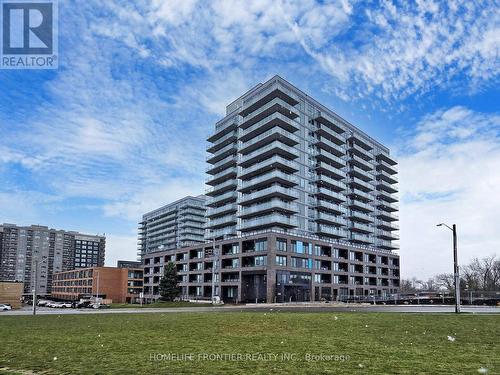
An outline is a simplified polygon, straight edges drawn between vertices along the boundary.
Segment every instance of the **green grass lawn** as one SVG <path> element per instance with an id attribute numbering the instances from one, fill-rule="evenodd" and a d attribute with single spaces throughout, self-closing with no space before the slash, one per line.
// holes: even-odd
<path id="1" fill-rule="evenodd" d="M 149 304 L 143 304 L 142 306 L 139 304 L 125 304 L 113 303 L 109 306 L 112 308 L 166 308 L 189 307 L 210 307 L 215 306 L 210 303 L 196 303 L 183 301 L 175 302 L 163 301 L 159 301 L 161 302 L 157 302 Z"/>
<path id="2" fill-rule="evenodd" d="M 0 316 L 0 367 L 18 370 L 46 371 L 51 374 L 131 374 L 135 373 L 162 374 L 313 374 L 478 374 L 478 369 L 487 368 L 489 374 L 500 374 L 500 315 L 481 315 L 369 313 L 288 313 L 264 312 L 177 313 L 69 315 L 23 316 Z M 234 360 L 212 361 L 197 357 L 204 354 L 231 353 L 237 354 L 270 353 L 278 356 L 276 360 Z M 193 354 L 193 360 L 151 360 L 155 353 Z M 344 356 L 344 361 L 335 361 L 335 357 L 309 362 L 305 360 L 307 354 Z M 290 353 L 292 360 L 282 358 L 281 353 Z"/>

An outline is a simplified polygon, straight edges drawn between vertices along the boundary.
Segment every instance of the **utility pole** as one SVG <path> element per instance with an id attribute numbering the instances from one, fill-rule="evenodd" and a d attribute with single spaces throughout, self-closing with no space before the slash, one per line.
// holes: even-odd
<path id="1" fill-rule="evenodd" d="M 455 289 L 455 311 L 457 314 L 460 313 L 460 288 L 459 267 L 458 263 L 457 244 L 457 237 L 456 224 L 453 224 L 452 228 L 453 234 L 453 240 L 454 262 L 454 267 Z"/>
<path id="2" fill-rule="evenodd" d="M 36 313 L 37 298 L 38 280 L 38 259 L 35 259 L 34 281 L 33 296 L 33 306 L 32 313 L 35 317 Z"/>
<path id="3" fill-rule="evenodd" d="M 454 268 L 454 276 L 455 298 L 455 313 L 460 314 L 460 286 L 459 267 L 458 263 L 457 240 L 457 235 L 456 224 L 453 224 L 451 227 L 443 223 L 441 223 L 436 226 L 444 226 L 451 230 L 453 234 L 453 246 Z"/>
<path id="4" fill-rule="evenodd" d="M 214 303 L 215 295 L 215 277 L 217 269 L 218 253 L 215 248 L 215 233 L 214 235 L 212 245 L 212 254 L 213 258 L 212 273 L 212 303 Z"/>
<path id="5" fill-rule="evenodd" d="M 96 275 L 96 279 L 97 277 L 96 284 L 96 303 L 99 307 L 99 273 L 97 269 L 97 268 L 95 269 Z"/>

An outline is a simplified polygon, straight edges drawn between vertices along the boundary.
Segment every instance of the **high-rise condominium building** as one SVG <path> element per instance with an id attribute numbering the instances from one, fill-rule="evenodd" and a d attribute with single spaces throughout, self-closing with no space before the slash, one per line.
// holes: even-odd
<path id="1" fill-rule="evenodd" d="M 144 293 L 147 300 L 159 299 L 159 284 L 165 265 L 171 261 L 176 265 L 183 297 L 208 298 L 216 296 L 231 302 L 276 302 L 388 298 L 399 291 L 399 256 L 391 251 L 398 248 L 397 232 L 396 162 L 385 147 L 278 76 L 252 89 L 227 107 L 227 116 L 216 124 L 215 132 L 210 137 L 208 165 L 207 234 L 206 243 L 144 255 Z"/>
<path id="2" fill-rule="evenodd" d="M 30 293 L 34 286 L 35 264 L 38 263 L 37 273 L 38 293 L 42 295 L 50 294 L 51 290 L 53 273 L 87 267 L 104 265 L 105 247 L 105 236 L 81 234 L 77 232 L 51 229 L 45 226 L 34 225 L 30 226 L 18 226 L 14 224 L 2 224 L 0 228 L 0 280 L 7 280 L 24 282 L 24 293 Z"/>
<path id="3" fill-rule="evenodd" d="M 143 215 L 142 220 L 139 225 L 138 258 L 152 252 L 184 247 L 199 243 L 204 241 L 205 227 L 205 215 L 206 211 L 205 204 L 206 197 L 202 195 L 197 197 L 188 196 L 147 213 Z"/>
<path id="4" fill-rule="evenodd" d="M 300 234 L 313 234 L 326 239 L 334 239 L 385 250 L 398 249 L 397 236 L 394 232 L 398 230 L 397 201 L 397 163 L 387 148 L 280 77 L 276 76 L 262 84 L 261 83 L 226 107 L 227 116 L 216 124 L 215 133 L 210 137 L 208 179 L 207 184 L 211 186 L 207 194 L 209 237 L 220 238 L 271 229 Z"/>

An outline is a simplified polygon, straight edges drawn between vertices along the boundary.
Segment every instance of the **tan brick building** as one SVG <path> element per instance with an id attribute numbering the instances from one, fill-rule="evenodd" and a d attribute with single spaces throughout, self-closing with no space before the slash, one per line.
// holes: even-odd
<path id="1" fill-rule="evenodd" d="M 23 293 L 24 285 L 22 282 L 0 281 L 0 304 L 10 304 L 14 308 L 21 308 L 21 298 Z"/>
<path id="2" fill-rule="evenodd" d="M 138 301 L 140 292 L 142 292 L 143 276 L 143 272 L 142 268 L 136 268 L 132 269 L 126 268 L 104 267 L 92 267 L 83 269 L 55 273 L 53 280 L 53 287 L 51 296 L 56 299 L 69 300 L 78 300 L 81 298 L 86 298 L 98 296 L 104 299 L 110 300 L 114 303 L 133 303 Z"/>

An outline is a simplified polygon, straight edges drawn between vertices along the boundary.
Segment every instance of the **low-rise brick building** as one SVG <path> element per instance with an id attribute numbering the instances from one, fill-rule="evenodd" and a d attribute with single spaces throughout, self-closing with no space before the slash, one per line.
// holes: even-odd
<path id="1" fill-rule="evenodd" d="M 399 256 L 393 252 L 333 240 L 329 241 L 313 236 L 300 236 L 278 231 L 269 230 L 258 233 L 202 244 L 195 246 L 148 254 L 144 255 L 144 295 L 147 300 L 155 300 L 159 298 L 159 282 L 163 273 L 164 265 L 170 261 L 175 263 L 178 273 L 182 296 L 186 298 L 211 298 L 212 292 L 226 302 L 281 302 L 359 299 L 378 297 L 383 298 L 399 292 L 400 277 L 399 270 Z"/>
<path id="2" fill-rule="evenodd" d="M 98 296 L 101 298 L 111 300 L 115 303 L 133 303 L 139 301 L 139 296 L 142 291 L 143 279 L 143 268 L 138 268 L 93 267 L 90 268 L 54 273 L 52 295 L 53 298 L 64 300 L 78 300 L 82 298 L 86 298 Z"/>

